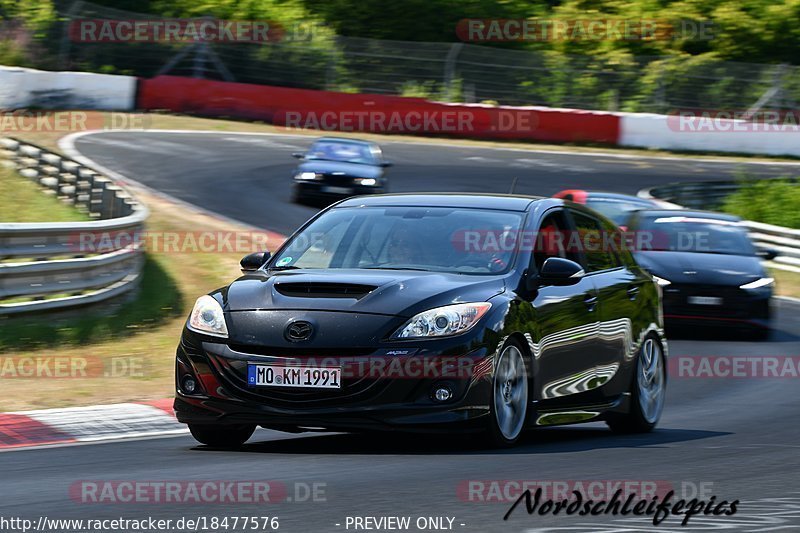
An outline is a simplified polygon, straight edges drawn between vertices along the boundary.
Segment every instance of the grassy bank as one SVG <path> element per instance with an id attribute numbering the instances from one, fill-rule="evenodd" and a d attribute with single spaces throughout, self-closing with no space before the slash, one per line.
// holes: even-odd
<path id="1" fill-rule="evenodd" d="M 773 180 L 759 180 L 745 177 L 739 190 L 727 197 L 723 203 L 722 210 L 736 215 L 748 220 L 792 228 L 800 229 L 800 183 L 789 178 Z"/>
<path id="2" fill-rule="evenodd" d="M 53 195 L 45 194 L 41 186 L 21 176 L 10 168 L 0 167 L 0 222 L 21 222 L 25 223 L 38 222 L 71 222 L 88 220 L 87 216 L 59 200 Z"/>
<path id="3" fill-rule="evenodd" d="M 0 411 L 34 409 L 164 398 L 172 394 L 174 353 L 185 319 L 196 297 L 226 284 L 239 275 L 238 263 L 242 253 L 164 253 L 149 253 L 141 286 L 130 301 L 94 311 L 77 312 L 55 319 L 48 315 L 37 317 L 19 317 L 0 319 L 0 384 L 4 393 L 0 399 Z M 162 234 L 201 231 L 220 232 L 250 231 L 250 228 L 236 226 L 186 209 L 141 191 L 137 195 L 151 210 L 147 231 Z M 107 372 L 82 378 L 36 379 L 14 377 L 14 364 L 27 358 L 53 357 L 104 362 L 107 366 L 112 360 L 132 362 L 133 371 L 109 376 Z"/>

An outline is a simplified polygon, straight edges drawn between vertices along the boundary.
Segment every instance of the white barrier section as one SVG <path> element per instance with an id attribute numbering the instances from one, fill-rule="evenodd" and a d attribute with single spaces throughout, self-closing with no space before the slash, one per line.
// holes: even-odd
<path id="1" fill-rule="evenodd" d="M 23 88 L 26 74 L 26 69 L 4 67 L 0 66 L 0 109 L 14 109 L 24 107 L 28 104 L 28 98 Z"/>
<path id="2" fill-rule="evenodd" d="M 133 110 L 135 105 L 136 77 L 77 72 L 56 72 L 0 66 L 0 109 L 16 109 L 29 107 L 57 109 Z"/>
<path id="3" fill-rule="evenodd" d="M 789 122 L 772 124 L 761 121 L 752 122 L 707 116 L 671 116 L 652 114 L 620 113 L 620 134 L 619 145 L 623 146 L 670 150 L 684 150 L 800 156 L 800 127 Z"/>

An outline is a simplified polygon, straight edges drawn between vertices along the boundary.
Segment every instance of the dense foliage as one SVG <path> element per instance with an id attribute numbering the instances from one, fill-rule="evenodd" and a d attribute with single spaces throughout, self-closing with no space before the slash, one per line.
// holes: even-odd
<path id="1" fill-rule="evenodd" d="M 337 62 L 334 35 L 390 40 L 445 43 L 459 42 L 456 28 L 463 19 L 654 20 L 674 28 L 704 29 L 705 36 L 679 31 L 667 38 L 640 40 L 609 39 L 549 40 L 481 43 L 488 47 L 538 51 L 544 62 L 542 77 L 509 72 L 507 77 L 526 102 L 628 110 L 670 110 L 653 108 L 665 86 L 677 95 L 671 102 L 687 108 L 702 100 L 712 106 L 740 107 L 755 102 L 776 79 L 775 71 L 754 64 L 800 64 L 800 0 L 404 0 L 396 3 L 383 0 L 94 0 L 104 9 L 171 17 L 212 16 L 229 19 L 268 19 L 289 27 L 299 23 L 316 25 L 313 42 L 303 50 L 275 50 L 221 52 L 222 62 L 239 59 L 242 64 L 262 62 L 261 70 L 287 70 L 282 79 L 260 78 L 254 68 L 247 68 L 235 77 L 249 82 L 333 88 L 346 91 L 370 90 L 360 82 L 364 73 L 345 62 Z M 57 27 L 73 0 L 0 0 L 0 16 L 4 31 L 0 40 L 0 63 L 153 75 L 163 63 L 152 59 L 175 55 L 172 49 L 93 50 L 98 57 L 64 63 L 62 30 Z M 454 93 L 400 68 L 407 79 L 398 79 L 393 91 L 399 94 L 428 84 L 428 94 Z M 800 68 L 786 71 L 781 107 L 794 106 L 800 98 Z M 577 65 L 580 75 L 564 81 L 551 67 Z M 478 100 L 497 99 L 504 103 L 502 95 L 480 94 Z M 336 84 L 324 79 L 327 75 L 336 74 Z"/>
<path id="2" fill-rule="evenodd" d="M 739 216 L 744 219 L 787 227 L 800 229 L 800 212 L 798 208 L 800 204 L 800 184 L 787 178 L 783 180 L 756 180 L 752 179 L 743 181 L 740 189 L 726 198 L 722 206 L 722 210 Z"/>
<path id="3" fill-rule="evenodd" d="M 458 22 L 464 18 L 493 19 L 543 18 L 575 19 L 580 18 L 606 18 L 647 19 L 679 23 L 683 20 L 708 21 L 713 24 L 712 40 L 690 39 L 656 40 L 646 42 L 626 41 L 533 42 L 518 43 L 514 46 L 556 50 L 573 54 L 598 54 L 621 50 L 636 55 L 647 55 L 715 53 L 718 57 L 734 61 L 771 63 L 775 62 L 796 63 L 800 60 L 800 0 L 685 0 L 676 2 L 648 0 L 569 0 L 564 2 L 516 0 L 405 0 L 399 3 L 377 0 L 95 0 L 97 4 L 133 12 L 141 12 L 178 17 L 209 15 L 226 18 L 263 18 L 288 23 L 301 20 L 325 21 L 340 35 L 411 41 L 443 42 L 457 40 L 455 29 Z M 21 18 L 39 31 L 55 20 L 57 11 L 66 12 L 71 2 L 52 0 L 0 0 L 0 15 L 5 19 Z"/>

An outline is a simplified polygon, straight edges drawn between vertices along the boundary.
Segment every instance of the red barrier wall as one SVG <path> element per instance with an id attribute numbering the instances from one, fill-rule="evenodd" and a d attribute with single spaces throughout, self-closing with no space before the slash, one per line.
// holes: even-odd
<path id="1" fill-rule="evenodd" d="M 615 114 L 593 111 L 553 109 L 542 107 L 497 107 L 477 105 L 439 103 L 418 98 L 365 94 L 353 94 L 215 81 L 171 76 L 160 76 L 155 78 L 140 80 L 136 107 L 145 110 L 165 110 L 209 116 L 224 116 L 260 120 L 278 125 L 337 131 L 366 131 L 380 133 L 430 134 L 469 138 L 527 140 L 563 143 L 568 142 L 584 142 L 617 144 L 620 131 L 620 118 Z"/>

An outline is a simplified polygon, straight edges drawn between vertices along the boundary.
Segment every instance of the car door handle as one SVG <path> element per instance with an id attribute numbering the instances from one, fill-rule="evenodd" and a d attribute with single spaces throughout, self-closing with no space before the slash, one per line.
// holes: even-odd
<path id="1" fill-rule="evenodd" d="M 627 289 L 627 294 L 630 300 L 634 300 L 636 299 L 638 295 L 640 290 L 638 286 L 632 286 Z"/>
<path id="2" fill-rule="evenodd" d="M 587 294 L 584 300 L 584 302 L 587 307 L 589 311 L 593 311 L 595 309 L 598 299 L 599 298 L 595 295 Z"/>

